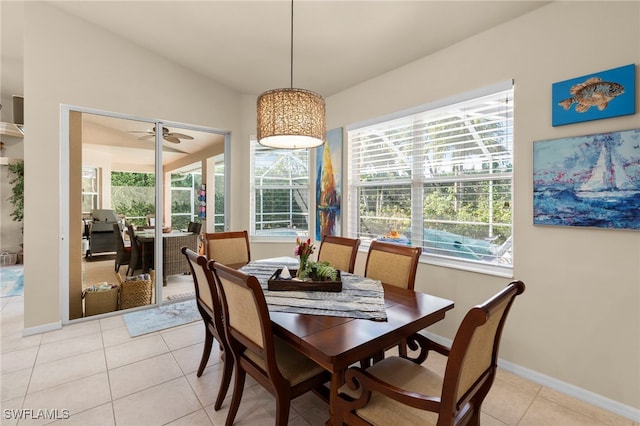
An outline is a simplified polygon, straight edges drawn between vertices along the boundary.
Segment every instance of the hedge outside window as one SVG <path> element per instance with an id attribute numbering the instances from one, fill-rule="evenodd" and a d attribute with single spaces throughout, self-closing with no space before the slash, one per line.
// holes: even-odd
<path id="1" fill-rule="evenodd" d="M 308 236 L 309 232 L 309 151 L 304 149 L 295 150 L 266 148 L 252 139 L 251 144 L 251 209 L 252 215 L 251 234 L 258 236 L 285 237 Z"/>
<path id="2" fill-rule="evenodd" d="M 365 125 L 355 126 L 348 130 L 351 163 L 349 190 L 349 236 L 362 238 L 363 244 L 375 238 L 393 242 L 421 246 L 426 257 L 511 267 L 512 217 L 512 168 L 513 90 L 510 82 L 488 93 L 444 105 L 422 107 Z"/>

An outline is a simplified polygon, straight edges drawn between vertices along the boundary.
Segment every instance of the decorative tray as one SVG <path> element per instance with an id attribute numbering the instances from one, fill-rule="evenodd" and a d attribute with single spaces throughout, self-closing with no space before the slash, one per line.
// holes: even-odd
<path id="1" fill-rule="evenodd" d="M 294 279 L 281 279 L 280 276 L 282 269 L 277 269 L 275 273 L 268 279 L 268 290 L 275 291 L 315 291 L 338 292 L 342 292 L 342 283 L 339 269 L 337 272 L 337 277 L 336 281 L 319 281 L 307 280 L 303 281 Z M 297 270 L 295 269 L 289 269 L 291 276 L 295 277 Z"/>

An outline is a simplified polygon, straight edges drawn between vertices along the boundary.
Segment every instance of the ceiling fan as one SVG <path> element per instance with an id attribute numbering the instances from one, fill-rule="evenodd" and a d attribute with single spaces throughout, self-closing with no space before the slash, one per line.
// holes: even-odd
<path id="1" fill-rule="evenodd" d="M 188 135 L 180 133 L 175 132 L 171 132 L 167 127 L 162 127 L 162 133 L 163 139 L 169 142 L 177 144 L 181 143 L 181 139 L 191 140 L 195 138 Z M 133 131 L 130 133 L 145 133 L 147 134 L 138 138 L 140 140 L 145 140 L 155 138 L 155 129 L 150 129 L 145 131 Z"/>

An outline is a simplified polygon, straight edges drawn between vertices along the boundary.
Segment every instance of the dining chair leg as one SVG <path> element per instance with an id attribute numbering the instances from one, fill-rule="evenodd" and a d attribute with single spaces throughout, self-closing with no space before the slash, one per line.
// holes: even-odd
<path id="1" fill-rule="evenodd" d="M 246 377 L 246 373 L 243 369 L 236 366 L 235 371 L 234 389 L 231 403 L 227 417 L 225 422 L 225 426 L 232 426 L 238 411 L 241 400 L 242 395 Z"/>
<path id="2" fill-rule="evenodd" d="M 276 396 L 276 426 L 286 426 L 288 423 L 289 414 L 291 402 L 290 399 L 281 398 Z"/>
<path id="3" fill-rule="evenodd" d="M 205 339 L 203 351 L 201 359 L 197 372 L 197 377 L 201 377 L 208 361 L 210 356 L 211 351 L 214 339 L 213 334 L 205 326 Z"/>
<path id="4" fill-rule="evenodd" d="M 223 356 L 223 376 L 220 383 L 218 394 L 214 407 L 214 410 L 217 411 L 220 409 L 225 398 L 231 381 L 233 370 L 233 365 L 234 361 L 232 356 Z"/>

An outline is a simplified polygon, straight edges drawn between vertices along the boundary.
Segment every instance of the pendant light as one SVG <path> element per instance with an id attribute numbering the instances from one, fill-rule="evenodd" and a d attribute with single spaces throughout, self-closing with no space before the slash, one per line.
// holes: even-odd
<path id="1" fill-rule="evenodd" d="M 268 147 L 292 149 L 317 147 L 323 144 L 326 132 L 325 115 L 325 102 L 321 95 L 308 90 L 293 88 L 293 0 L 291 0 L 291 38 L 290 61 L 290 88 L 285 88 L 270 90 L 263 93 L 257 98 L 257 137 L 260 144 Z"/>

